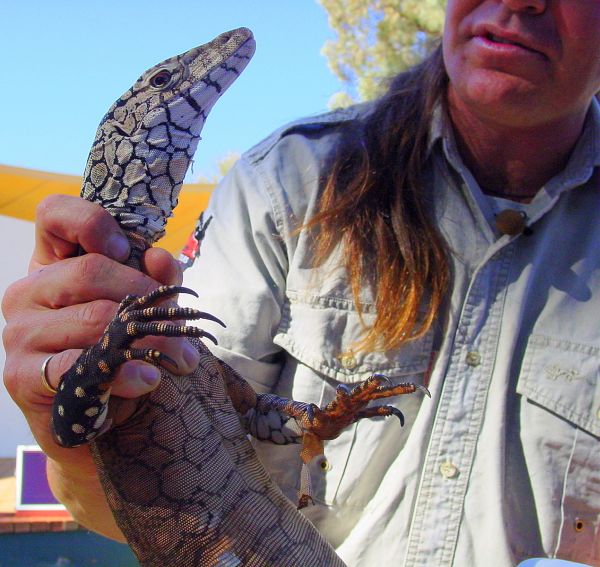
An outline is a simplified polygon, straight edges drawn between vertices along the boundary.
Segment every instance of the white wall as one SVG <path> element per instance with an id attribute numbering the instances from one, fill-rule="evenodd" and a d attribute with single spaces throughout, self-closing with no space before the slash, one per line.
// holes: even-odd
<path id="1" fill-rule="evenodd" d="M 26 275 L 28 263 L 34 243 L 34 223 L 0 215 L 0 296 L 3 296 L 6 289 L 10 283 Z M 16 457 L 16 444 L 32 444 L 34 441 L 25 419 L 16 405 L 10 397 L 1 380 L 0 387 L 0 457 Z M 4 370 L 5 355 L 4 348 L 0 344 L 0 368 Z M 5 325 L 4 317 L 0 317 L 0 333 Z"/>

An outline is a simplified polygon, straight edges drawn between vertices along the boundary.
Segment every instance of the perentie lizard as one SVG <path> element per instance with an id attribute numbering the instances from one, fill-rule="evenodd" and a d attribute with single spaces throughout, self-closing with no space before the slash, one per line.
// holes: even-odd
<path id="1" fill-rule="evenodd" d="M 156 301 L 190 290 L 179 287 L 162 287 L 143 297 L 126 297 L 99 342 L 84 352 L 62 377 L 54 403 L 52 421 L 57 442 L 67 448 L 90 442 L 106 495 L 117 522 L 143 565 L 342 565 L 338 557 L 307 520 L 284 497 L 260 464 L 247 438 L 247 432 L 270 431 L 269 440 L 279 443 L 302 443 L 303 476 L 300 506 L 311 502 L 307 462 L 323 452 L 323 440 L 335 438 L 347 425 L 369 416 L 403 415 L 392 406 L 365 407 L 372 400 L 424 389 L 413 384 L 387 385 L 385 377 L 373 376 L 351 390 L 340 386 L 335 400 L 322 409 L 314 405 L 255 393 L 248 383 L 230 367 L 212 355 L 199 338 L 215 339 L 197 327 L 168 323 L 180 319 L 219 319 L 193 309 L 157 307 Z M 212 41 L 152 67 L 111 107 L 99 126 L 86 169 L 81 196 L 106 208 L 119 222 L 133 246 L 128 264 L 139 269 L 143 252 L 162 236 L 167 218 L 172 214 L 187 169 L 194 154 L 206 116 L 218 98 L 246 66 L 256 48 L 250 31 L 243 28 L 222 34 Z M 136 411 L 120 424 L 117 398 L 110 399 L 111 380 L 120 363 L 133 359 L 145 360 L 161 367 L 161 385 L 140 401 Z M 134 348 L 131 341 L 148 335 L 188 336 L 202 358 L 196 371 L 188 377 L 175 377 L 160 365 L 171 360 L 158 350 Z"/>

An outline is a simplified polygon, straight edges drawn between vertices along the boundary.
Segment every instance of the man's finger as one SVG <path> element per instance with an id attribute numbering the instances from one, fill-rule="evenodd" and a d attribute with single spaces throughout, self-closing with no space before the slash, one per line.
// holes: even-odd
<path id="1" fill-rule="evenodd" d="M 164 285 L 181 285 L 183 278 L 183 273 L 180 263 L 166 250 L 157 247 L 148 249 L 145 253 L 143 259 L 143 268 L 145 273 L 155 280 L 160 282 Z"/>
<path id="2" fill-rule="evenodd" d="M 119 303 L 127 294 L 144 295 L 158 287 L 158 282 L 141 272 L 98 254 L 88 254 L 67 259 L 59 263 L 49 265 L 29 275 L 26 284 L 31 296 L 26 299 L 34 304 L 52 308 L 59 308 L 65 306 L 79 304 L 99 299 L 110 300 Z"/>
<path id="3" fill-rule="evenodd" d="M 129 246 L 126 238 L 113 217 L 99 205 L 80 198 L 66 195 L 52 195 L 43 200 L 38 206 L 36 212 L 36 245 L 31 261 L 30 269 L 36 269 L 41 266 L 50 264 L 59 260 L 77 255 L 80 247 L 87 252 L 97 252 L 119 261 L 127 260 L 129 252 Z"/>

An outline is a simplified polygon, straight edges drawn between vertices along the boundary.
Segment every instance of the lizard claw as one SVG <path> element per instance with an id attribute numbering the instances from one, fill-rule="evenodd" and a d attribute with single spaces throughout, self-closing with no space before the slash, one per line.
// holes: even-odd
<path id="1" fill-rule="evenodd" d="M 169 295 L 171 294 L 182 293 L 193 295 L 193 296 L 198 298 L 199 297 L 198 293 L 193 290 L 193 289 L 182 286 L 171 286 L 171 292 Z"/>
<path id="2" fill-rule="evenodd" d="M 380 382 L 385 382 L 391 386 L 392 382 L 386 375 L 376 373 L 371 375 L 371 378 L 379 381 Z"/>
<path id="3" fill-rule="evenodd" d="M 306 407 L 306 414 L 308 419 L 311 424 L 314 422 L 315 415 L 315 411 L 321 410 L 320 409 L 316 404 L 312 403 Z"/>
<path id="4" fill-rule="evenodd" d="M 226 328 L 226 324 L 218 318 L 215 316 L 209 313 L 203 312 L 198 312 L 197 314 L 198 318 L 200 318 L 212 321 L 220 325 L 225 328 Z"/>
<path id="5" fill-rule="evenodd" d="M 351 388 L 345 384 L 339 384 L 336 389 L 336 394 L 339 396 L 349 396 L 351 393 Z"/>
<path id="6" fill-rule="evenodd" d="M 298 501 L 297 509 L 300 510 L 314 504 L 314 500 L 311 496 L 306 494 L 301 494 Z"/>
<path id="7" fill-rule="evenodd" d="M 200 336 L 208 339 L 216 345 L 218 345 L 218 342 L 215 336 L 210 333 L 206 331 L 202 330 L 201 334 Z"/>
<path id="8" fill-rule="evenodd" d="M 430 398 L 432 397 L 430 392 L 428 388 L 426 386 L 419 384 L 414 384 L 415 388 L 423 392 L 424 394 Z"/>
<path id="9" fill-rule="evenodd" d="M 157 352 L 159 353 L 153 357 L 160 362 L 166 362 L 173 366 L 173 367 L 177 369 L 178 365 L 176 361 L 167 355 L 161 352 Z"/>
<path id="10" fill-rule="evenodd" d="M 403 427 L 405 423 L 405 419 L 403 413 L 399 410 L 396 408 L 391 406 L 387 406 L 387 407 L 391 414 L 397 417 L 400 421 L 401 426 Z"/>

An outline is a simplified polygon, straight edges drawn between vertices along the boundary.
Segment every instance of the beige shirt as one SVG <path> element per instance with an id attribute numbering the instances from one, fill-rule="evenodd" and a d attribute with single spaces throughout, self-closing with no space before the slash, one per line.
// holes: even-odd
<path id="1" fill-rule="evenodd" d="M 206 326 L 221 342 L 214 352 L 240 371 L 258 389 L 321 405 L 331 400 L 339 383 L 353 384 L 377 371 L 395 382 L 428 382 L 432 400 L 416 395 L 391 400 L 407 416 L 404 429 L 396 419 L 361 421 L 325 446 L 325 458 L 312 463 L 318 502 L 306 512 L 349 566 L 513 566 L 526 557 L 555 556 L 600 566 L 600 186 L 600 109 L 595 100 L 581 138 L 564 172 L 551 180 L 525 209 L 531 234 L 500 235 L 494 227 L 498 204 L 485 198 L 456 151 L 451 133 L 439 117 L 433 123 L 429 177 L 435 196 L 433 213 L 452 252 L 453 283 L 447 314 L 426 337 L 392 352 L 339 356 L 360 336 L 361 327 L 338 255 L 318 270 L 311 267 L 308 238 L 292 230 L 313 215 L 323 160 L 336 140 L 335 125 L 369 111 L 369 105 L 306 120 L 285 127 L 245 154 L 214 194 L 207 214 L 214 216 L 197 261 L 186 273 L 185 284 L 200 292 L 199 306 L 226 321 L 228 329 Z M 292 500 L 299 485 L 300 462 L 297 446 L 277 446 L 262 442 L 255 446 L 268 471 Z M 368 320 L 374 317 L 368 291 L 364 291 Z"/>

